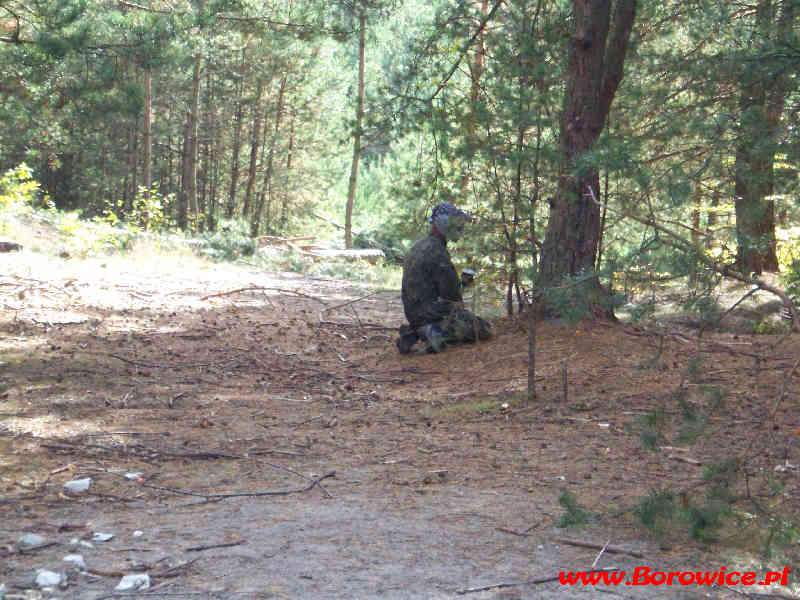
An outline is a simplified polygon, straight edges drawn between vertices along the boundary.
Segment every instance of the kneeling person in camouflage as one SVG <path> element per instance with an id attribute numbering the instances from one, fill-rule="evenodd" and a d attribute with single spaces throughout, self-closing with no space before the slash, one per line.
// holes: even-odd
<path id="1" fill-rule="evenodd" d="M 470 218 L 468 214 L 449 203 L 441 203 L 434 208 L 430 217 L 431 229 L 428 236 L 416 242 L 409 252 L 403 264 L 402 295 L 404 311 L 409 323 L 400 327 L 400 337 L 396 343 L 401 353 L 408 353 L 419 339 L 424 340 L 428 352 L 438 353 L 444 349 L 447 343 L 473 342 L 477 339 L 486 340 L 490 335 L 490 327 L 487 321 L 475 316 L 463 307 L 462 288 L 471 285 L 474 272 L 466 270 L 458 277 L 446 246 L 448 240 L 458 240 Z"/>

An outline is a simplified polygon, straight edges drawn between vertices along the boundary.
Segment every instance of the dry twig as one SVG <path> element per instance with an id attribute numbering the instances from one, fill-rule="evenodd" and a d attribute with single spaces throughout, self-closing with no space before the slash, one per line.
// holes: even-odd
<path id="1" fill-rule="evenodd" d="M 244 544 L 246 540 L 239 540 L 239 541 L 224 543 L 220 543 L 208 545 L 204 545 L 185 548 L 185 552 L 198 552 L 212 549 L 225 548 L 232 547 Z"/>
<path id="2" fill-rule="evenodd" d="M 555 537 L 554 541 L 565 544 L 580 547 L 599 550 L 604 548 L 606 553 L 623 554 L 638 558 L 645 558 L 644 554 L 615 546 L 610 546 L 586 541 L 560 537 Z"/>
<path id="3" fill-rule="evenodd" d="M 151 484 L 143 483 L 139 483 L 143 487 L 159 490 L 179 495 L 183 495 L 203 498 L 206 500 L 214 500 L 238 497 L 254 497 L 284 495 L 307 492 L 314 488 L 323 480 L 327 478 L 335 477 L 335 471 L 332 471 L 312 480 L 310 484 L 305 487 L 285 490 L 271 490 L 251 492 L 216 493 L 206 494 L 190 490 L 184 490 Z"/>
<path id="4" fill-rule="evenodd" d="M 557 581 L 559 581 L 559 575 L 556 575 L 518 582 L 502 583 L 493 584 L 485 586 L 456 590 L 455 594 L 463 595 L 496 589 L 516 587 L 527 585 L 539 584 Z M 616 567 L 610 567 L 608 568 L 596 569 L 585 571 L 585 573 L 608 572 L 616 572 L 621 570 Z"/>

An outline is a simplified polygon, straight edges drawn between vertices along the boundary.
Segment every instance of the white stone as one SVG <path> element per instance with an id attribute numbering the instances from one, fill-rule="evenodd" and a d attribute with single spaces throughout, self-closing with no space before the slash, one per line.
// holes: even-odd
<path id="1" fill-rule="evenodd" d="M 94 532 L 92 538 L 92 540 L 96 542 L 105 542 L 111 540 L 115 535 L 108 533 Z"/>
<path id="2" fill-rule="evenodd" d="M 63 562 L 65 562 L 75 566 L 81 571 L 86 571 L 86 564 L 84 559 L 81 554 L 69 554 L 63 558 Z"/>
<path id="3" fill-rule="evenodd" d="M 70 492 L 75 493 L 83 492 L 88 490 L 91 484 L 92 478 L 82 478 L 84 479 L 73 480 L 64 484 L 64 489 Z"/>
<path id="4" fill-rule="evenodd" d="M 29 549 L 39 547 L 45 544 L 45 538 L 39 534 L 29 533 L 25 533 L 18 541 L 18 546 L 22 549 Z"/>
<path id="5" fill-rule="evenodd" d="M 35 580 L 36 585 L 41 588 L 57 587 L 62 581 L 62 576 L 58 573 L 46 570 L 38 570 Z"/>
<path id="6" fill-rule="evenodd" d="M 114 589 L 118 591 L 127 591 L 144 589 L 148 589 L 150 586 L 150 578 L 148 574 L 132 574 L 123 576 L 119 584 Z"/>

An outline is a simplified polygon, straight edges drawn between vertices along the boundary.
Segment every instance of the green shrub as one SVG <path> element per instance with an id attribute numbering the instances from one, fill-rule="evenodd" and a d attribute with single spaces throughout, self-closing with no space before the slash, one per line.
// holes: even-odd
<path id="1" fill-rule="evenodd" d="M 202 254 L 216 261 L 233 261 L 241 257 L 252 256 L 256 249 L 256 240 L 250 236 L 249 224 L 242 220 L 221 220 L 216 231 L 202 233 L 201 238 L 203 245 L 201 249 Z"/>
<path id="2" fill-rule="evenodd" d="M 663 537 L 667 529 L 673 522 L 678 511 L 674 494 L 666 490 L 651 490 L 648 496 L 642 499 L 638 505 L 634 510 L 634 514 L 645 527 L 658 538 Z"/>
<path id="3" fill-rule="evenodd" d="M 118 226 L 108 222 L 107 217 L 97 217 L 90 220 L 82 219 L 78 211 L 66 212 L 51 210 L 39 215 L 42 219 L 55 229 L 60 236 L 60 244 L 57 245 L 60 251 L 71 257 L 82 257 L 103 255 L 118 251 L 123 251 L 131 248 L 136 237 L 137 232 L 136 228 L 124 225 Z"/>
<path id="4" fill-rule="evenodd" d="M 354 237 L 353 244 L 355 248 L 364 249 L 379 249 L 383 251 L 387 261 L 394 263 L 402 263 L 405 254 L 407 250 L 405 244 L 402 233 L 396 228 L 391 226 L 381 226 L 377 228 L 367 231 L 360 232 Z"/>
<path id="5" fill-rule="evenodd" d="M 7 232 L 11 217 L 14 215 L 30 211 L 40 192 L 40 186 L 32 177 L 32 170 L 24 163 L 15 168 L 8 170 L 0 176 L 0 232 Z"/>
<path id="6" fill-rule="evenodd" d="M 566 510 L 559 521 L 559 527 L 565 528 L 573 526 L 579 526 L 585 524 L 588 519 L 588 514 L 578 503 L 575 495 L 565 489 L 559 497 L 558 502 Z"/>

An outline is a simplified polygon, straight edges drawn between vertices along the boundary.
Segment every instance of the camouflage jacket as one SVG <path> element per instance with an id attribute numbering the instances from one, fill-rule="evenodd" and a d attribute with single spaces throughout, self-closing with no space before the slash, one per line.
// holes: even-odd
<path id="1" fill-rule="evenodd" d="M 416 327 L 441 320 L 455 307 L 462 302 L 461 283 L 446 247 L 446 240 L 432 233 L 414 244 L 405 259 L 403 267 L 402 296 L 405 314 L 411 326 Z"/>

